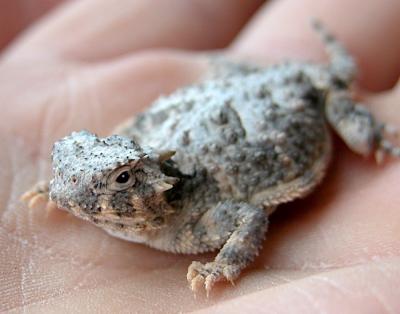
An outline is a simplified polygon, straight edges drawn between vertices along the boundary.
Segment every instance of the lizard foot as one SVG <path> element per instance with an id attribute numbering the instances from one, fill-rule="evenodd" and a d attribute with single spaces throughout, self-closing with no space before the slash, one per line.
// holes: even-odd
<path id="1" fill-rule="evenodd" d="M 192 291 L 195 293 L 203 288 L 205 289 L 208 297 L 211 290 L 215 283 L 222 280 L 227 280 L 233 284 L 233 280 L 239 276 L 240 270 L 239 266 L 233 265 L 228 265 L 223 263 L 215 262 L 216 261 L 204 264 L 197 262 L 193 262 L 188 269 L 187 279 L 191 286 Z"/>
<path id="2" fill-rule="evenodd" d="M 41 181 L 36 183 L 33 187 L 23 194 L 20 199 L 27 204 L 30 209 L 38 208 L 40 206 L 45 206 L 48 213 L 57 207 L 55 203 L 49 199 L 48 192 L 49 194 L 49 187 L 47 181 Z"/>

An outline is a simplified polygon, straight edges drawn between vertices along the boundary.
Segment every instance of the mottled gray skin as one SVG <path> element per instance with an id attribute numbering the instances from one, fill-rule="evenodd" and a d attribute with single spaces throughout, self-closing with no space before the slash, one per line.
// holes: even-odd
<path id="1" fill-rule="evenodd" d="M 352 101 L 348 89 L 354 75 L 355 67 L 354 62 L 341 45 L 325 32 L 318 23 L 314 25 L 326 45 L 331 63 L 324 65 L 290 62 L 265 68 L 259 68 L 222 61 L 215 78 L 182 89 L 157 101 L 146 111 L 116 131 L 119 135 L 102 138 L 85 131 L 75 132 L 55 143 L 53 153 L 53 177 L 49 187 L 51 200 L 80 218 L 90 221 L 115 236 L 131 241 L 144 243 L 161 250 L 179 253 L 198 253 L 220 249 L 214 261 L 206 264 L 195 262 L 189 267 L 188 279 L 194 291 L 204 286 L 208 293 L 215 282 L 225 278 L 231 281 L 256 257 L 262 245 L 267 228 L 268 216 L 278 205 L 306 195 L 322 180 L 331 156 L 331 140 L 327 125 L 332 127 L 354 152 L 367 156 L 373 153 L 398 155 L 398 149 L 384 139 L 384 128 L 369 112 Z"/>

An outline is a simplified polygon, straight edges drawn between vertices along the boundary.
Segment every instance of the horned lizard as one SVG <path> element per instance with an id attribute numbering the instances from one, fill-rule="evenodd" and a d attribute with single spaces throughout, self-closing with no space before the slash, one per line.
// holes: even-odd
<path id="1" fill-rule="evenodd" d="M 268 225 L 268 215 L 279 205 L 308 195 L 324 177 L 332 152 L 329 125 L 355 153 L 366 156 L 373 154 L 380 160 L 384 154 L 399 156 L 400 150 L 387 140 L 386 125 L 377 121 L 367 109 L 352 100 L 350 89 L 356 70 L 355 62 L 340 43 L 324 29 L 320 23 L 315 22 L 314 27 L 324 43 L 330 59 L 329 63 L 288 62 L 267 67 L 254 67 L 226 62 L 220 74 L 213 78 L 179 90 L 154 102 L 149 109 L 116 131 L 112 136 L 101 138 L 87 131 L 74 132 L 55 143 L 52 154 L 53 178 L 49 183 L 39 184 L 22 197 L 34 207 L 39 199 L 48 198 L 53 204 L 103 229 L 113 236 L 130 241 L 143 243 L 160 250 L 176 253 L 191 254 L 219 250 L 214 261 L 204 264 L 194 261 L 188 269 L 187 278 L 193 291 L 204 289 L 209 292 L 215 283 L 224 279 L 234 281 L 243 269 L 253 261 L 262 246 Z"/>

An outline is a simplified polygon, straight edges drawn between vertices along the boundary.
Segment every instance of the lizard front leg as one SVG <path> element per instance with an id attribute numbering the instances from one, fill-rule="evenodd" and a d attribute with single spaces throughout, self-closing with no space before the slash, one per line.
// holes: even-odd
<path id="1" fill-rule="evenodd" d="M 203 287 L 206 289 L 207 295 L 215 283 L 225 279 L 231 282 L 237 278 L 242 270 L 257 256 L 264 240 L 268 224 L 268 216 L 264 208 L 258 207 L 245 203 L 229 201 L 225 201 L 203 214 L 201 218 L 193 225 L 191 230 L 192 236 L 189 238 L 196 242 L 194 246 L 200 248 L 196 251 L 204 251 L 223 246 L 214 261 L 204 264 L 198 262 L 194 262 L 189 266 L 187 277 L 193 291 L 197 291 Z M 187 241 L 187 236 L 180 241 Z M 190 248 L 191 246 L 186 243 L 185 247 Z M 194 253 L 195 249 L 188 253 Z"/>
<path id="2" fill-rule="evenodd" d="M 21 201 L 27 203 L 29 208 L 35 208 L 39 206 L 40 205 L 45 204 L 47 212 L 49 212 L 57 207 L 55 203 L 49 199 L 49 182 L 47 181 L 39 181 L 30 189 L 21 196 Z"/>

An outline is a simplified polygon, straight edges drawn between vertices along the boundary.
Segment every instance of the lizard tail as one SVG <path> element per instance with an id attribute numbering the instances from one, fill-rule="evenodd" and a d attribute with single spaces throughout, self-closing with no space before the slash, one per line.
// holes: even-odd
<path id="1" fill-rule="evenodd" d="M 352 56 L 348 52 L 342 44 L 331 34 L 327 31 L 323 24 L 319 20 L 313 19 L 312 22 L 312 26 L 321 39 L 325 46 L 325 48 L 330 59 L 330 65 L 332 73 L 334 73 L 339 80 L 346 85 L 349 85 L 353 81 L 357 71 L 357 67 L 355 62 Z"/>

